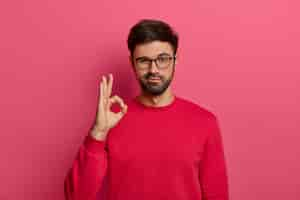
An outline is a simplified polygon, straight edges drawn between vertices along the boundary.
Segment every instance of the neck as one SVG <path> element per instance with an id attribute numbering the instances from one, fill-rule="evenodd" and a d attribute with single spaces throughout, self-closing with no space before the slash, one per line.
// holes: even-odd
<path id="1" fill-rule="evenodd" d="M 169 87 L 163 94 L 156 96 L 146 93 L 142 92 L 137 98 L 141 103 L 147 106 L 156 107 L 161 107 L 165 106 L 169 104 L 174 100 L 175 96 L 172 91 L 171 91 Z"/>

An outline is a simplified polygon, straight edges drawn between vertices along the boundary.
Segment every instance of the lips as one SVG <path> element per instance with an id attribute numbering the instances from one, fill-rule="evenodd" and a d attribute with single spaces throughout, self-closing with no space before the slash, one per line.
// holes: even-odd
<path id="1" fill-rule="evenodd" d="M 158 77 L 151 77 L 147 79 L 151 80 L 160 80 L 160 78 Z"/>
<path id="2" fill-rule="evenodd" d="M 149 80 L 160 80 L 160 78 L 149 78 Z"/>
<path id="3" fill-rule="evenodd" d="M 156 78 L 151 77 L 153 78 L 149 78 L 148 81 L 151 82 L 160 82 L 160 78 L 154 77 Z"/>

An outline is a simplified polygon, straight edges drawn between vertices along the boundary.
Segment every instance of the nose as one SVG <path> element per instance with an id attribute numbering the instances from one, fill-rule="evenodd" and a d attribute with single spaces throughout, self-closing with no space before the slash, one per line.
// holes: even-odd
<path id="1" fill-rule="evenodd" d="M 159 71 L 156 63 L 153 59 L 150 67 L 150 72 L 155 73 L 157 73 Z"/>

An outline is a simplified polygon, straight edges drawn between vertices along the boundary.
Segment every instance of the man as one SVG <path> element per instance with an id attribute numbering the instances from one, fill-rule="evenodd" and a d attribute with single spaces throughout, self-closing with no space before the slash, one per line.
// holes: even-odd
<path id="1" fill-rule="evenodd" d="M 141 94 L 126 104 L 118 95 L 111 96 L 113 77 L 110 73 L 109 77 L 103 76 L 101 81 L 99 102 L 95 124 L 85 139 L 72 166 L 65 180 L 65 195 L 67 200 L 95 200 L 97 193 L 103 185 L 104 176 L 107 176 L 107 200 L 228 200 L 228 184 L 225 160 L 221 135 L 215 115 L 209 111 L 192 102 L 177 96 L 172 91 L 170 85 L 174 75 L 177 57 L 178 36 L 167 23 L 157 20 L 141 20 L 131 28 L 128 38 L 128 47 L 130 51 L 130 61 L 135 75 L 141 87 Z M 112 112 L 111 105 L 117 102 L 121 108 L 120 112 Z"/>

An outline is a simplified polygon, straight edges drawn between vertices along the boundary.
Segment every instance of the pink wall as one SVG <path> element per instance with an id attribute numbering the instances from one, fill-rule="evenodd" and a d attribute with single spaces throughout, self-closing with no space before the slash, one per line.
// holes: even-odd
<path id="1" fill-rule="evenodd" d="M 137 91 L 137 86 L 128 62 L 126 42 L 129 27 L 141 18 L 156 18 L 165 20 L 174 26 L 180 34 L 179 62 L 173 86 L 176 93 L 200 104 L 217 114 L 222 128 L 229 172 L 231 200 L 280 200 L 284 199 L 295 200 L 300 199 L 300 71 L 300 51 L 299 0 L 262 0 L 242 1 L 238 0 L 182 1 L 107 1 L 60 0 L 44 1 L 37 0 L 17 1 L 0 2 L 0 19 L 1 23 L 0 40 L 0 89 L 1 131 L 0 200 L 63 200 L 63 180 L 94 118 L 97 103 L 98 83 L 102 74 L 112 72 L 115 76 L 114 92 L 126 98 L 132 97 Z"/>

